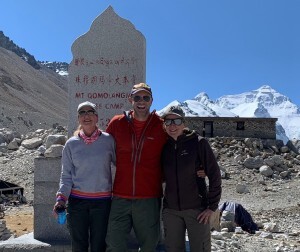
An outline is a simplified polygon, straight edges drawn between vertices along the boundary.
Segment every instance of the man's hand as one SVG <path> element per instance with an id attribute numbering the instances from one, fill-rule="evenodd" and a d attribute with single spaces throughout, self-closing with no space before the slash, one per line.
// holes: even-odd
<path id="1" fill-rule="evenodd" d="M 198 215 L 197 219 L 199 223 L 208 224 L 209 222 L 210 217 L 213 213 L 213 211 L 209 209 L 206 209 Z"/>
<path id="2" fill-rule="evenodd" d="M 197 172 L 197 176 L 201 178 L 205 178 L 206 176 L 205 171 L 203 170 L 198 170 Z"/>

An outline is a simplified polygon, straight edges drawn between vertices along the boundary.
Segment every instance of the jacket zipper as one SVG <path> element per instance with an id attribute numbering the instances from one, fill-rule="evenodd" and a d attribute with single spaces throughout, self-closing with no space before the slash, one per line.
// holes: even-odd
<path id="1" fill-rule="evenodd" d="M 135 134 L 133 134 L 131 140 L 131 142 L 133 149 L 131 156 L 131 160 L 132 162 L 134 158 L 135 148 Z"/>
<path id="2" fill-rule="evenodd" d="M 178 172 L 178 166 L 177 157 L 178 159 L 177 154 L 177 144 L 176 142 L 174 146 L 175 150 L 175 159 L 176 161 L 175 166 L 176 176 L 177 192 L 177 196 L 178 206 L 179 210 L 181 210 L 181 206 L 179 192 L 179 187 Z"/>
<path id="3" fill-rule="evenodd" d="M 148 127 L 153 116 L 153 114 L 150 114 L 150 117 L 147 123 L 144 128 L 142 133 L 140 137 L 139 143 L 138 144 L 136 140 L 136 136 L 133 125 L 132 123 L 132 128 L 134 136 L 134 144 L 133 148 L 134 152 L 134 158 L 133 175 L 133 189 L 132 196 L 135 196 L 135 190 L 136 190 L 135 186 L 136 168 L 137 164 L 140 160 L 141 152 L 143 146 L 144 140 L 144 135 Z M 137 148 L 135 148 L 136 146 L 137 144 Z"/>

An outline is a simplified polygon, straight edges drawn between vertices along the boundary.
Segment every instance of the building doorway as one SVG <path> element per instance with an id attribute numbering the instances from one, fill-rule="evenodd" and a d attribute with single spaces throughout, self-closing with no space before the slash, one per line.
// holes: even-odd
<path id="1" fill-rule="evenodd" d="M 213 122 L 211 121 L 204 121 L 203 132 L 203 136 L 206 137 L 213 137 Z"/>

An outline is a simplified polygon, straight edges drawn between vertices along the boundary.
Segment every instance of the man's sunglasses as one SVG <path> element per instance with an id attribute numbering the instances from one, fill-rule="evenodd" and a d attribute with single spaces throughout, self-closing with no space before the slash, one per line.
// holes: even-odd
<path id="1" fill-rule="evenodd" d="M 184 120 L 180 118 L 175 118 L 177 119 L 166 119 L 165 118 L 164 123 L 166 126 L 170 126 L 173 122 L 174 125 L 179 126 L 184 122 Z"/>
<path id="2" fill-rule="evenodd" d="M 151 98 L 150 96 L 141 96 L 135 95 L 137 96 L 133 96 L 133 98 L 134 102 L 138 102 L 142 100 L 146 101 L 144 102 L 148 102 L 152 99 Z"/>
<path id="3" fill-rule="evenodd" d="M 82 110 L 77 113 L 81 116 L 89 115 L 90 116 L 96 114 L 96 111 L 94 110 L 90 110 L 84 111 L 86 110 Z"/>

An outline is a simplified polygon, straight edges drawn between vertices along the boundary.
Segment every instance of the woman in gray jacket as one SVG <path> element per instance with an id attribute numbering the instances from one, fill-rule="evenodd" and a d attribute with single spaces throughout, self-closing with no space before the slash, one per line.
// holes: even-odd
<path id="1" fill-rule="evenodd" d="M 64 207 L 68 201 L 67 212 L 67 222 L 71 238 L 73 252 L 87 252 L 89 247 L 91 252 L 105 251 L 106 247 L 105 240 L 111 204 L 112 190 L 112 181 L 111 164 L 115 162 L 115 143 L 113 137 L 107 133 L 103 132 L 97 127 L 98 117 L 95 104 L 87 101 L 80 104 L 77 109 L 78 114 L 79 128 L 69 140 L 65 144 L 62 155 L 62 169 L 59 189 L 56 195 L 56 203 L 54 207 L 54 211 L 58 208 Z"/>
<path id="2" fill-rule="evenodd" d="M 166 185 L 164 197 L 163 219 L 165 235 L 165 246 L 167 251 L 173 252 L 185 251 L 185 234 L 187 229 L 190 244 L 190 248 L 192 252 L 198 251 L 207 252 L 211 251 L 211 240 L 209 219 L 213 213 L 218 207 L 221 195 L 221 179 L 220 170 L 212 150 L 207 140 L 197 134 L 196 132 L 186 129 L 184 123 L 184 113 L 180 107 L 176 106 L 169 107 L 163 116 L 166 131 L 169 136 L 168 142 L 165 144 L 162 155 L 162 164 Z M 209 186 L 207 191 L 205 180 L 197 176 L 197 172 L 202 166 L 209 181 Z"/>

